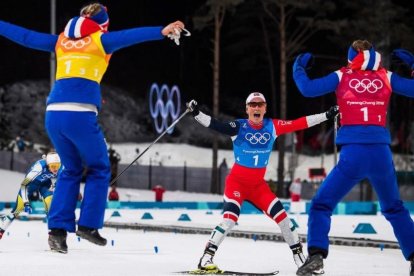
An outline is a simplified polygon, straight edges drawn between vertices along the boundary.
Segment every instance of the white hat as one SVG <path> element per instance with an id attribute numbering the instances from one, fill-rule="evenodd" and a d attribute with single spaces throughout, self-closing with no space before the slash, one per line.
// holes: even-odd
<path id="1" fill-rule="evenodd" d="M 248 96 L 246 100 L 246 104 L 251 103 L 253 99 L 258 98 L 262 100 L 264 102 L 266 102 L 265 98 L 263 94 L 258 92 L 254 92 L 252 93 Z"/>
<path id="2" fill-rule="evenodd" d="M 61 163 L 61 161 L 59 155 L 55 152 L 51 152 L 47 154 L 46 158 L 46 162 L 47 164 L 56 163 Z"/>

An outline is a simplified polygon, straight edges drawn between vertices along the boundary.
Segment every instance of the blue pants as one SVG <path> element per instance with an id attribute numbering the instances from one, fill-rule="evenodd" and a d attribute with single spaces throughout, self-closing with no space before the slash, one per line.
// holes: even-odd
<path id="1" fill-rule="evenodd" d="M 48 225 L 49 229 L 57 228 L 72 232 L 76 231 L 75 218 L 75 212 L 84 165 L 87 167 L 87 173 L 84 193 L 81 205 L 81 210 L 78 225 L 96 229 L 102 228 L 103 224 L 106 201 L 110 177 L 110 165 L 106 145 L 103 134 L 99 126 L 96 114 L 92 112 L 48 111 L 46 114 L 45 123 L 48 134 L 57 152 L 60 156 L 62 164 L 64 168 L 57 181 L 49 215 Z"/>
<path id="2" fill-rule="evenodd" d="M 414 252 L 414 223 L 400 198 L 399 193 L 392 156 L 389 146 L 385 144 L 350 144 L 342 146 L 339 162 L 329 174 L 319 189 L 312 201 L 309 214 L 308 227 L 308 250 L 310 253 L 320 250 L 327 256 L 329 244 L 328 234 L 330 230 L 332 212 L 340 200 L 360 181 L 367 178 L 375 190 L 377 194 L 381 208 L 381 212 L 391 224 L 403 254 L 407 260 Z"/>

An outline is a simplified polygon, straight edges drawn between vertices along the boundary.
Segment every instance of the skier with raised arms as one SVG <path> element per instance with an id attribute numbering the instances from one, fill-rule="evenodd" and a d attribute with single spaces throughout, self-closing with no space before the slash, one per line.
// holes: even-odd
<path id="1" fill-rule="evenodd" d="M 297 231 L 288 216 L 280 200 L 271 190 L 264 178 L 273 145 L 277 137 L 284 134 L 311 127 L 334 117 L 338 112 L 337 107 L 331 107 L 327 112 L 308 116 L 293 120 L 268 119 L 264 117 L 267 106 L 264 94 L 257 92 L 253 92 L 246 99 L 246 109 L 247 119 L 239 119 L 227 122 L 221 122 L 200 111 L 197 103 L 194 99 L 187 104 L 197 122 L 204 126 L 231 137 L 233 144 L 235 163 L 226 179 L 224 193 L 223 220 L 213 230 L 198 265 L 199 271 L 205 273 L 215 273 L 220 270 L 213 260 L 215 253 L 225 237 L 235 225 L 239 218 L 241 205 L 245 200 L 250 202 L 272 219 L 280 228 L 283 236 L 293 253 L 294 260 L 298 268 L 305 260 Z"/>
<path id="2" fill-rule="evenodd" d="M 293 67 L 293 76 L 297 86 L 302 94 L 307 97 L 316 97 L 335 92 L 340 110 L 341 126 L 337 134 L 336 144 L 341 145 L 340 161 L 332 170 L 319 188 L 311 203 L 308 224 L 308 258 L 303 266 L 298 269 L 297 275 L 311 275 L 315 271 L 323 268 L 323 259 L 328 257 L 329 243 L 328 234 L 330 230 L 332 213 L 339 201 L 360 181 L 368 179 L 378 195 L 382 213 L 390 223 L 405 258 L 411 261 L 411 275 L 413 275 L 414 251 L 414 223 L 400 198 L 398 185 L 390 148 L 391 141 L 389 132 L 385 126 L 389 101 L 392 92 L 405 96 L 414 97 L 414 80 L 404 78 L 395 73 L 386 70 L 381 63 L 381 56 L 370 42 L 365 40 L 355 40 L 349 48 L 348 53 L 348 65 L 324 77 L 310 80 L 306 72 L 309 61 L 312 57 L 311 53 L 302 54 L 297 57 Z M 404 60 L 407 53 L 397 49 L 394 54 Z"/>
<path id="3" fill-rule="evenodd" d="M 63 253 L 68 251 L 66 240 L 67 232 L 75 232 L 79 236 L 91 242 L 102 246 L 106 245 L 107 240 L 99 235 L 98 229 L 103 228 L 103 222 L 110 176 L 110 165 L 103 133 L 99 125 L 97 115 L 101 107 L 101 100 L 100 83 L 109 63 L 112 54 L 118 50 L 132 45 L 147 41 L 160 40 L 167 36 L 179 45 L 180 34 L 184 30 L 184 25 L 180 20 L 165 26 L 134 28 L 120 31 L 108 32 L 109 20 L 107 8 L 99 3 L 91 3 L 82 8 L 79 15 L 71 18 L 61 34 L 55 35 L 36 32 L 0 20 L 0 35 L 5 37 L 25 47 L 56 53 L 57 62 L 56 81 L 48 97 L 47 102 L 45 124 L 48 135 L 61 158 L 65 169 L 59 179 L 59 184 L 56 188 L 53 201 L 51 205 L 48 224 L 50 230 L 48 243 L 52 251 Z M 77 228 L 76 230 L 75 212 L 84 165 L 87 167 L 87 173 L 84 194 Z"/>

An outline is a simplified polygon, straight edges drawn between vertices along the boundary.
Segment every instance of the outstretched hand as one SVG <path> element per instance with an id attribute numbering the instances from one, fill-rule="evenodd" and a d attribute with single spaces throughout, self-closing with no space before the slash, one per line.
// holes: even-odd
<path id="1" fill-rule="evenodd" d="M 193 116 L 197 116 L 199 114 L 199 110 L 197 102 L 194 100 L 189 101 L 191 102 L 186 103 L 187 108 L 191 111 Z"/>
<path id="2" fill-rule="evenodd" d="M 166 36 L 172 40 L 178 45 L 180 44 L 181 31 L 182 33 L 184 30 L 184 36 L 190 36 L 191 34 L 187 29 L 186 31 L 185 26 L 183 22 L 179 21 L 175 21 L 175 22 L 169 24 L 165 27 L 162 29 L 161 33 L 165 36 Z"/>
<path id="3" fill-rule="evenodd" d="M 392 56 L 397 58 L 401 60 L 407 64 L 410 68 L 414 70 L 414 55 L 410 52 L 404 49 L 396 49 L 392 51 Z"/>
<path id="4" fill-rule="evenodd" d="M 331 107 L 330 108 L 329 110 L 325 112 L 326 116 L 327 119 L 329 120 L 334 118 L 339 112 L 339 107 L 340 106 L 336 105 Z"/>
<path id="5" fill-rule="evenodd" d="M 310 53 L 303 53 L 305 54 L 300 54 L 296 59 L 293 66 L 293 70 L 294 72 L 301 69 L 306 70 L 310 69 L 311 66 L 313 62 L 313 55 Z"/>

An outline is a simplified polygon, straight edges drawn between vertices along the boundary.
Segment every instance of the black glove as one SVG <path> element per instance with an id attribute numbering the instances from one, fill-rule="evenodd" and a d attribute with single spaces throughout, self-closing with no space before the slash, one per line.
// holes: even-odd
<path id="1" fill-rule="evenodd" d="M 339 112 L 339 106 L 335 105 L 336 106 L 333 106 L 326 112 L 325 113 L 328 120 L 333 119 Z"/>
<path id="2" fill-rule="evenodd" d="M 197 102 L 194 100 L 189 101 L 191 102 L 186 103 L 187 108 L 192 112 L 192 114 L 194 117 L 198 115 L 199 114 L 199 110 Z"/>

